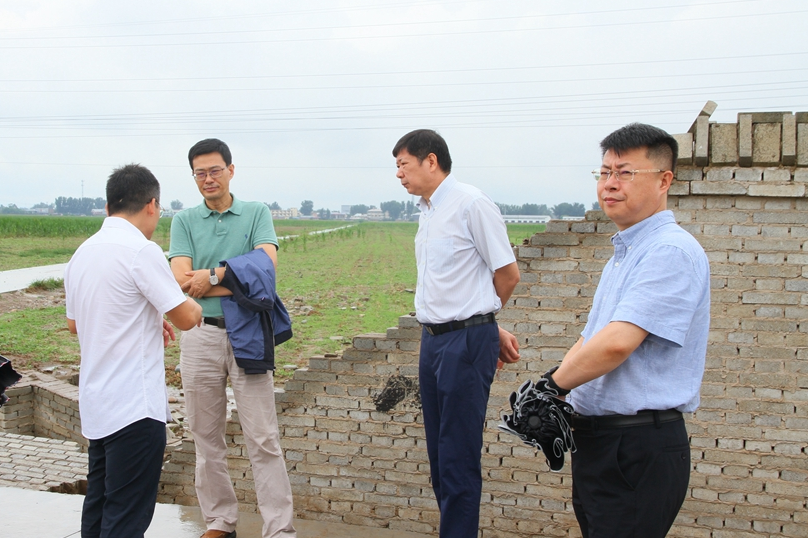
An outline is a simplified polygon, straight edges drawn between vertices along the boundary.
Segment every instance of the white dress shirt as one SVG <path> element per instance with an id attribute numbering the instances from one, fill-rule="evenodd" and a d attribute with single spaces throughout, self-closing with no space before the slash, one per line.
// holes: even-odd
<path id="1" fill-rule="evenodd" d="M 415 298 L 416 315 L 419 322 L 433 324 L 466 319 L 478 314 L 485 314 L 499 311 L 502 306 L 493 284 L 493 274 L 498 269 L 516 261 L 500 211 L 490 198 L 476 187 L 458 182 L 450 173 L 432 195 L 429 203 L 422 197 L 417 204 L 421 212 L 415 242 L 417 269 L 417 284 Z"/>
<path id="2" fill-rule="evenodd" d="M 79 402 L 83 435 L 89 439 L 101 439 L 141 419 L 148 418 L 164 422 L 170 419 L 165 381 L 162 318 L 163 314 L 184 302 L 186 298 L 173 276 L 161 248 L 147 239 L 134 225 L 122 218 L 109 217 L 104 220 L 101 230 L 84 242 L 72 257 L 65 271 L 66 313 L 69 319 L 75 320 L 81 351 Z"/>

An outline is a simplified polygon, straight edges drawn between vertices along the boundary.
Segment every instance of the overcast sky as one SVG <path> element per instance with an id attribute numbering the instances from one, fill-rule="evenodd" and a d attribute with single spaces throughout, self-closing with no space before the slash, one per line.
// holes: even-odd
<path id="1" fill-rule="evenodd" d="M 600 164 L 599 141 L 611 131 L 634 120 L 655 124 L 674 134 L 686 131 L 708 99 L 719 103 L 712 121 L 735 122 L 739 111 L 808 111 L 808 4 L 803 0 L 732 0 L 499 1 L 365 0 L 229 1 L 143 0 L 125 3 L 95 0 L 30 0 L 0 3 L 0 175 L 3 185 L 0 204 L 26 207 L 62 196 L 104 197 L 105 180 L 114 167 L 134 161 L 150 168 L 161 182 L 163 204 L 178 198 L 188 207 L 201 201 L 186 160 L 189 147 L 202 138 L 219 137 L 231 146 L 236 172 L 230 188 L 240 198 L 298 207 L 303 199 L 313 200 L 315 209 L 409 199 L 396 178 L 392 148 L 400 136 L 415 128 L 434 128 L 447 138 L 457 179 L 481 187 L 496 201 L 508 204 L 582 202 L 589 208 L 596 198 L 590 171 Z"/>

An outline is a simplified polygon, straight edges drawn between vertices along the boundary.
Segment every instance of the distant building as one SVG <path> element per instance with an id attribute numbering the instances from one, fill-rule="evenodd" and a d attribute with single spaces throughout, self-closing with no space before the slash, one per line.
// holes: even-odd
<path id="1" fill-rule="evenodd" d="M 24 211 L 29 214 L 40 215 L 48 215 L 54 212 L 53 208 L 48 207 L 44 208 L 40 207 L 41 208 L 30 208 L 32 209 L 20 208 Z"/>
<path id="2" fill-rule="evenodd" d="M 331 219 L 334 220 L 347 220 L 351 217 L 349 212 L 340 211 L 342 212 L 331 212 Z"/>
<path id="3" fill-rule="evenodd" d="M 560 220 L 571 221 L 584 220 L 585 216 L 581 215 L 583 216 L 563 216 Z"/>
<path id="4" fill-rule="evenodd" d="M 300 217 L 299 211 L 296 207 L 283 210 L 271 210 L 271 215 L 274 220 L 281 220 L 296 219 Z"/>
<path id="5" fill-rule="evenodd" d="M 385 216 L 385 212 L 379 209 L 369 209 L 366 216 L 368 221 L 380 221 L 384 220 Z"/>
<path id="6" fill-rule="evenodd" d="M 553 217 L 546 215 L 504 215 L 503 219 L 505 223 L 546 223 L 550 221 Z"/>
<path id="7" fill-rule="evenodd" d="M 351 207 L 351 205 L 341 205 L 340 212 L 341 213 L 342 213 L 350 215 Z"/>

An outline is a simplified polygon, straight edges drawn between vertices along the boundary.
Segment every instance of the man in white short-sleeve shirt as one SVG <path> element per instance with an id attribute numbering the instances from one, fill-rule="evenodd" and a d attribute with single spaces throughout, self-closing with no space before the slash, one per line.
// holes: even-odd
<path id="1" fill-rule="evenodd" d="M 163 318 L 164 313 L 179 329 L 188 330 L 201 320 L 201 309 L 195 301 L 186 297 L 175 280 L 161 248 L 150 240 L 160 218 L 159 183 L 149 170 L 138 165 L 127 165 L 112 172 L 106 186 L 108 216 L 99 231 L 80 246 L 65 269 L 66 312 L 69 331 L 78 335 L 81 352 L 79 403 L 83 435 L 90 440 L 88 486 L 82 513 L 82 538 L 143 537 L 153 515 L 166 440 L 165 423 L 171 419 L 166 392 L 163 348 L 174 335 L 173 329 Z"/>
<path id="2" fill-rule="evenodd" d="M 476 538 L 478 534 L 481 488 L 481 462 L 482 436 L 490 388 L 499 360 L 510 363 L 519 360 L 518 345 L 514 336 L 498 327 L 494 316 L 508 300 L 520 278 L 517 265 L 500 212 L 491 199 L 475 187 L 458 182 L 451 173 L 451 159 L 446 141 L 433 130 L 416 130 L 402 137 L 393 150 L 398 170 L 396 175 L 410 194 L 421 196 L 417 206 L 421 212 L 416 240 L 417 285 L 415 298 L 416 316 L 423 326 L 419 365 L 419 385 L 433 488 L 440 510 L 440 538 Z"/>

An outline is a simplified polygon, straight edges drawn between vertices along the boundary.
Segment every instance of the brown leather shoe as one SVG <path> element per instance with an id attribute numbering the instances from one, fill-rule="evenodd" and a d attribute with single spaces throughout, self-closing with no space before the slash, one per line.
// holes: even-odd
<path id="1" fill-rule="evenodd" d="M 213 529 L 209 529 L 199 538 L 236 538 L 236 531 L 229 532 Z"/>

